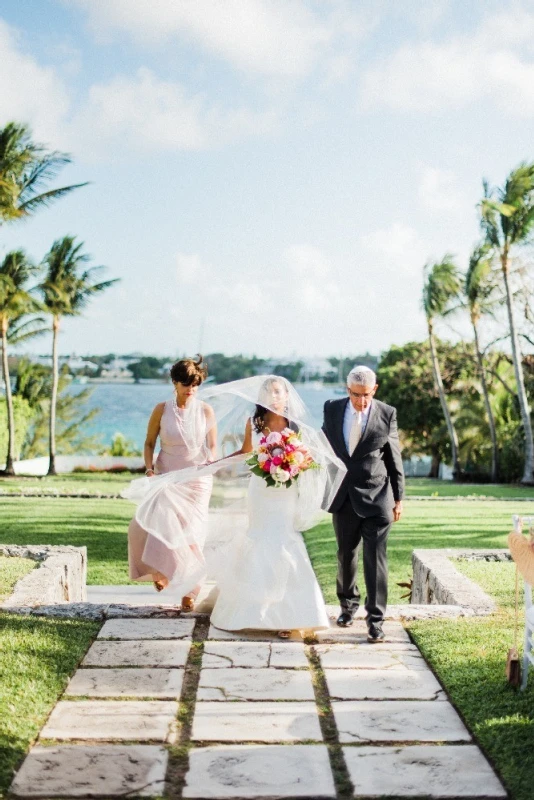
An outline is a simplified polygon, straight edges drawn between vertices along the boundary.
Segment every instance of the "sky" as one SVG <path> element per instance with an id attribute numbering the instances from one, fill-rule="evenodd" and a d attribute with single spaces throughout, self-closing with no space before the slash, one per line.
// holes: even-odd
<path id="1" fill-rule="evenodd" d="M 381 351 L 426 336 L 421 299 L 423 265 L 452 252 L 463 269 L 479 234 L 476 208 L 484 177 L 497 186 L 519 162 L 534 158 L 534 1 L 452 0 L 198 0 L 0 0 L 0 127 L 12 120 L 30 123 L 35 140 L 72 155 L 57 183 L 91 182 L 25 222 L 0 227 L 0 256 L 22 246 L 38 262 L 57 238 L 75 234 L 107 277 L 121 281 L 93 300 L 81 317 L 63 321 L 60 353 L 141 353 L 175 357 L 200 351 L 264 356 L 329 356 Z M 46 352 L 50 342 L 46 336 L 30 344 L 31 351 Z"/>

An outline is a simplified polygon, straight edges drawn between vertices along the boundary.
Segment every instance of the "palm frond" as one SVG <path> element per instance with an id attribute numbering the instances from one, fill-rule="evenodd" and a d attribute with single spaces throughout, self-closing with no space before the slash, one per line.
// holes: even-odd
<path id="1" fill-rule="evenodd" d="M 30 214 L 41 207 L 47 207 L 53 202 L 74 190 L 88 185 L 88 182 L 62 187 L 45 192 L 38 195 L 29 196 L 27 200 L 22 200 L 19 207 L 20 212 L 25 216 Z"/>
<path id="2" fill-rule="evenodd" d="M 461 289 L 461 277 L 458 269 L 451 254 L 446 254 L 440 262 L 428 262 L 424 268 L 425 281 L 424 282 L 422 303 L 427 319 L 431 320 L 436 317 L 440 317 L 449 313 L 453 305 L 458 302 Z"/>

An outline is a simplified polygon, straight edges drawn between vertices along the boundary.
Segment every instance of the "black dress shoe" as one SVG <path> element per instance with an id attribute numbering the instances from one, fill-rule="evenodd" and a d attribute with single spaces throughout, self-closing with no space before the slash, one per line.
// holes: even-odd
<path id="1" fill-rule="evenodd" d="M 342 612 L 337 619 L 337 625 L 341 627 L 350 627 L 353 623 L 353 619 L 352 615 L 348 612 Z"/>
<path id="2" fill-rule="evenodd" d="M 385 641 L 385 635 L 382 629 L 381 623 L 371 623 L 368 628 L 368 633 L 367 638 L 368 642 L 373 643 L 379 643 Z"/>

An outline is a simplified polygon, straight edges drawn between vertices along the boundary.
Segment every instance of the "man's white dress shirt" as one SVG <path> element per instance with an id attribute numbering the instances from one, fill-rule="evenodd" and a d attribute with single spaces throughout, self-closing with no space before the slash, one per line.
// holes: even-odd
<path id="1" fill-rule="evenodd" d="M 350 440 L 350 434 L 354 419 L 355 414 L 360 413 L 361 415 L 361 429 L 360 440 L 364 433 L 368 422 L 369 415 L 372 405 L 372 401 L 364 412 L 358 412 L 353 406 L 349 398 L 344 414 L 343 431 L 344 440 L 347 450 L 350 454 L 349 444 Z"/>

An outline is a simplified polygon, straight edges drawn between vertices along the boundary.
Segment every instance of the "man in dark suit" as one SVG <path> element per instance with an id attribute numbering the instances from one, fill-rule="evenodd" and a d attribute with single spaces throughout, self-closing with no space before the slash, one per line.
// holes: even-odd
<path id="1" fill-rule="evenodd" d="M 395 408 L 374 399 L 377 386 L 375 372 L 364 366 L 356 366 L 347 377 L 348 398 L 325 402 L 323 430 L 336 454 L 346 466 L 347 473 L 329 509 L 332 514 L 338 549 L 337 595 L 342 609 L 336 623 L 342 627 L 350 626 L 360 603 L 360 593 L 357 583 L 358 555 L 363 542 L 363 566 L 367 595 L 365 603 L 369 642 L 381 642 L 385 638 L 382 626 L 387 604 L 387 537 L 393 521 L 398 521 L 401 517 L 404 476 L 398 434 Z"/>

